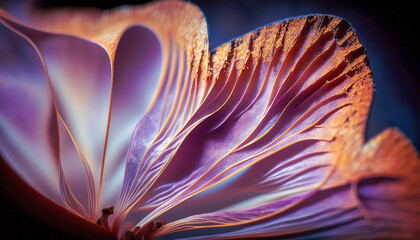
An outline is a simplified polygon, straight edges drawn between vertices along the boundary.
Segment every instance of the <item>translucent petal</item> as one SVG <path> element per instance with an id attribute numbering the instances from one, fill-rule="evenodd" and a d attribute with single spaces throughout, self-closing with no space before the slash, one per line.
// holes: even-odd
<path id="1" fill-rule="evenodd" d="M 39 51 L 46 68 L 48 78 L 51 88 L 48 86 L 49 95 L 53 97 L 58 116 L 67 129 L 63 131 L 57 131 L 61 135 L 71 134 L 72 144 L 60 144 L 59 148 L 60 156 L 66 158 L 64 153 L 73 152 L 72 156 L 84 156 L 80 158 L 69 157 L 67 161 L 73 161 L 76 165 L 82 162 L 85 168 L 79 168 L 82 172 L 69 170 L 65 172 L 69 175 L 69 179 L 81 180 L 76 177 L 79 173 L 85 175 L 85 179 L 92 181 L 86 191 L 78 191 L 80 198 L 89 199 L 81 204 L 89 210 L 88 214 L 90 219 L 95 219 L 99 211 L 98 193 L 97 191 L 101 181 L 101 174 L 103 163 L 103 153 L 106 139 L 111 90 L 111 66 L 107 53 L 99 45 L 75 37 L 48 33 L 34 30 L 8 20 L 9 24 L 20 31 L 32 41 Z M 80 184 L 69 184 L 76 187 Z M 52 173 L 58 173 L 58 168 Z"/>
<path id="2" fill-rule="evenodd" d="M 417 184 L 420 178 L 416 172 L 420 165 L 416 152 L 400 132 L 393 130 L 388 130 L 371 140 L 357 153 L 358 159 L 354 160 L 350 154 L 346 155 L 346 161 L 353 162 L 365 162 L 353 168 L 357 172 L 350 176 L 344 181 L 332 176 L 323 184 L 322 189 L 309 192 L 304 196 L 290 197 L 278 202 L 262 205 L 256 208 L 216 212 L 191 216 L 164 226 L 158 236 L 166 231 L 194 229 L 191 231 L 176 233 L 163 237 L 168 239 L 198 236 L 208 239 L 253 238 L 275 236 L 285 238 L 311 239 L 316 238 L 343 238 L 350 239 L 371 238 L 414 239 L 419 233 L 417 226 L 420 214 L 418 202 L 420 198 L 420 192 Z M 368 162 L 372 152 L 378 162 L 382 162 L 382 167 L 372 168 Z M 346 174 L 337 167 L 334 172 L 344 178 Z M 263 214 L 278 212 L 262 220 L 257 220 Z M 214 227 L 209 231 L 202 231 L 204 225 Z M 369 174 L 361 169 L 372 169 Z M 247 222 L 238 226 L 237 222 Z M 354 147 L 354 142 L 347 143 Z M 367 152 L 362 149 L 371 148 Z M 284 203 L 297 203 L 288 205 Z M 397 163 L 394 159 L 400 159 Z M 301 201 L 296 202 L 296 198 Z"/>
<path id="3" fill-rule="evenodd" d="M 116 52 L 113 81 L 111 118 L 105 162 L 106 166 L 104 174 L 104 184 L 102 203 L 104 207 L 114 204 L 117 200 L 121 188 L 127 154 L 130 139 L 134 128 L 152 102 L 160 83 L 163 62 L 162 49 L 158 38 L 151 30 L 143 26 L 133 26 L 125 31 L 121 38 Z M 116 174 L 116 168 L 119 174 Z"/>
<path id="4" fill-rule="evenodd" d="M 42 61 L 37 50 L 34 45 L 26 36 L 21 34 L 0 19 L 0 37 L 1 41 L 0 48 L 0 117 L 0 149 L 2 154 L 17 173 L 35 189 L 55 202 L 62 204 L 58 188 L 58 167 L 56 142 L 57 136 L 55 114 L 49 85 Z"/>
<path id="5" fill-rule="evenodd" d="M 206 23 L 200 11 L 189 3 L 168 1 L 130 8 L 125 7 L 104 13 L 98 10 L 59 10 L 40 16 L 36 13 L 25 20 L 34 30 L 17 23 L 4 12 L 5 22 L 25 34 L 18 44 L 25 48 L 34 47 L 33 56 L 29 52 L 21 59 L 33 61 L 37 54 L 44 62 L 33 66 L 24 61 L 18 64 L 2 59 L 1 80 L 7 90 L 1 97 L 1 129 L 11 129 L 7 136 L 13 140 L 1 139 L 0 146 L 7 159 L 19 159 L 13 164 L 28 180 L 45 181 L 45 177 L 37 178 L 38 170 L 31 172 L 20 162 L 34 161 L 25 150 L 39 147 L 48 158 L 51 154 L 47 137 L 57 132 L 45 127 L 54 119 L 58 128 L 59 150 L 54 172 L 66 207 L 77 214 L 93 221 L 97 215 L 102 190 L 102 206 L 116 203 L 114 233 L 132 227 L 132 220 L 142 227 L 159 218 L 164 218 L 170 223 L 149 234 L 155 237 L 205 237 L 218 239 L 274 237 L 295 238 L 378 238 L 391 237 L 414 238 L 420 234 L 417 228 L 420 221 L 419 158 L 409 142 L 397 130 L 388 130 L 365 144 L 364 132 L 373 91 L 372 76 L 364 49 L 351 26 L 341 18 L 324 15 L 304 16 L 269 25 L 223 45 L 213 53 L 209 53 Z M 35 81 L 41 85 L 43 63 L 46 68 L 54 98 L 38 97 L 28 90 L 27 74 L 39 76 Z M 22 84 L 11 81 L 20 65 L 26 65 Z M 31 109 L 38 109 L 43 113 L 35 119 L 37 130 L 28 124 Z M 5 27 L 4 38 L 10 45 L 15 39 Z M 32 144 L 33 133 L 40 134 L 42 141 Z M 9 55 L 16 55 L 16 49 L 0 49 Z M 57 112 L 51 110 L 51 100 L 56 104 Z M 19 107 L 17 111 L 10 107 L 9 101 Z"/>
<path id="6" fill-rule="evenodd" d="M 361 45 L 357 42 L 348 45 L 349 36 L 343 35 L 350 26 L 338 18 L 308 17 L 263 28 L 260 32 L 247 35 L 240 40 L 226 45 L 232 52 L 221 50 L 215 54 L 214 59 L 226 59 L 222 69 L 214 75 L 218 79 L 196 114 L 206 116 L 180 145 L 178 151 L 155 186 L 149 193 L 151 199 L 142 206 L 156 208 L 140 222 L 140 226 L 175 206 L 179 209 L 172 215 L 166 215 L 168 219 L 190 214 L 199 209 L 191 209 L 192 202 L 185 202 L 184 209 L 180 203 L 208 189 L 211 195 L 215 195 L 211 188 L 236 175 L 253 165 L 268 158 L 266 166 L 262 165 L 251 170 L 249 177 L 261 168 L 268 173 L 259 179 L 261 185 L 267 185 L 266 195 L 259 191 L 259 200 L 252 201 L 247 199 L 257 196 L 256 190 L 247 189 L 246 184 L 236 190 L 242 194 L 250 190 L 245 198 L 232 197 L 238 202 L 224 201 L 221 206 L 212 203 L 213 209 L 239 206 L 250 208 L 272 201 L 277 201 L 286 196 L 273 193 L 279 182 L 283 181 L 284 189 L 296 189 L 291 195 L 305 191 L 297 186 L 316 186 L 321 184 L 326 178 L 334 160 L 330 157 L 322 157 L 302 165 L 304 158 L 289 164 L 289 168 L 284 167 L 293 157 L 314 152 L 329 151 L 329 145 L 334 138 L 335 119 L 345 115 L 354 100 L 344 93 L 361 77 L 353 72 L 351 68 L 362 68 L 365 63 L 360 51 Z M 278 45 L 275 49 L 267 43 L 283 42 L 295 45 Z M 274 163 L 269 160 L 278 162 L 276 173 L 270 170 Z M 185 168 L 186 159 L 191 159 L 191 167 Z M 295 34 L 286 31 L 286 29 L 295 29 Z M 302 177 L 291 175 L 302 172 Z M 276 84 L 280 88 L 271 88 Z M 202 202 L 204 197 L 197 199 Z M 296 179 L 302 179 L 300 184 Z M 221 57 L 216 54 L 226 55 Z"/>

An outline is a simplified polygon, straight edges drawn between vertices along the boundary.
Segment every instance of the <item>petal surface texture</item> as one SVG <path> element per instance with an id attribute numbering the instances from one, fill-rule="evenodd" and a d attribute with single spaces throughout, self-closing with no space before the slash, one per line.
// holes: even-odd
<path id="1" fill-rule="evenodd" d="M 0 57 L 0 135 L 0 146 L 2 155 L 6 158 L 13 169 L 29 183 L 33 188 L 57 202 L 61 202 L 58 187 L 58 163 L 56 159 L 56 146 L 57 135 L 53 103 L 48 82 L 41 59 L 32 42 L 22 34 L 18 34 L 9 26 L 0 23 L 1 52 Z"/>
<path id="2" fill-rule="evenodd" d="M 418 153 L 398 129 L 389 129 L 369 140 L 364 139 L 366 124 L 373 93 L 373 78 L 364 49 L 351 25 L 341 18 L 327 15 L 310 15 L 273 23 L 209 51 L 206 22 L 200 10 L 192 4 L 176 1 L 163 1 L 139 7 L 122 7 L 113 11 L 83 10 L 60 10 L 49 12 L 36 12 L 20 22 L 1 11 L 0 40 L 0 151 L 16 172 L 36 190 L 78 215 L 93 222 L 98 218 L 101 208 L 115 204 L 115 212 L 111 219 L 113 232 L 119 233 L 135 226 L 144 227 L 163 218 L 169 223 L 148 233 L 148 238 L 235 239 L 270 237 L 289 239 L 339 238 L 350 239 L 413 239 L 420 236 L 420 162 Z"/>

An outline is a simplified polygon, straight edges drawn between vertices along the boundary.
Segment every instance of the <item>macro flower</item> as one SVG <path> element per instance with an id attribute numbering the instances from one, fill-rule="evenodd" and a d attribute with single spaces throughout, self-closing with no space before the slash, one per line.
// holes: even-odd
<path id="1" fill-rule="evenodd" d="M 0 150 L 5 161 L 35 191 L 84 221 L 89 222 L 121 239 L 171 239 L 175 238 L 222 239 L 273 237 L 280 238 L 353 238 L 357 239 L 412 238 L 420 236 L 420 161 L 414 146 L 396 129 L 388 129 L 370 140 L 364 140 L 364 133 L 373 92 L 373 79 L 364 49 L 351 25 L 341 18 L 327 15 L 310 15 L 273 23 L 231 41 L 210 52 L 206 22 L 200 10 L 192 4 L 178 1 L 161 1 L 137 7 L 121 7 L 110 11 L 88 10 L 61 10 L 34 12 L 18 20 L 0 9 Z"/>

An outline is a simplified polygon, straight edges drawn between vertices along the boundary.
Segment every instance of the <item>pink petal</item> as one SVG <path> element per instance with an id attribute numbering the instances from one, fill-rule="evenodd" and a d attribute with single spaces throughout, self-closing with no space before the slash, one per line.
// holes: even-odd
<path id="1" fill-rule="evenodd" d="M 0 19 L 1 52 L 0 57 L 0 127 L 1 131 L 0 138 L 0 147 L 2 154 L 13 169 L 27 182 L 35 189 L 57 203 L 61 203 L 57 184 L 58 178 L 58 165 L 56 147 L 57 133 L 53 102 L 49 85 L 39 53 L 32 41 Z"/>
<path id="2" fill-rule="evenodd" d="M 73 161 L 75 165 L 82 162 L 86 168 L 79 168 L 86 177 L 82 179 L 89 179 L 93 181 L 85 191 L 78 191 L 79 198 L 88 199 L 87 201 L 82 201 L 91 219 L 95 219 L 99 211 L 98 193 L 97 191 L 101 181 L 101 171 L 103 164 L 103 154 L 106 137 L 110 104 L 111 84 L 111 73 L 110 60 L 106 51 L 99 46 L 85 40 L 70 36 L 54 34 L 33 30 L 8 20 L 8 23 L 29 37 L 39 51 L 46 68 L 52 91 L 48 86 L 49 96 L 52 94 L 59 118 L 68 129 L 65 131 L 59 130 L 60 139 L 70 133 L 73 144 L 60 144 L 59 149 L 60 153 L 74 152 L 70 156 L 83 156 L 83 158 L 74 158 L 66 159 L 68 154 L 60 154 L 61 162 Z M 78 171 L 65 171 L 69 178 L 69 184 L 74 187 L 79 186 Z M 73 178 L 77 183 L 71 183 Z"/>
<path id="3" fill-rule="evenodd" d="M 316 125 L 328 125 L 331 118 L 342 113 L 351 100 L 341 93 L 355 82 L 350 71 L 351 66 L 356 66 L 361 60 L 355 55 L 348 67 L 339 67 L 347 61 L 347 57 L 358 44 L 346 47 L 340 42 L 343 36 L 335 33 L 349 28 L 338 19 L 324 20 L 320 18 L 303 18 L 290 23 L 293 27 L 300 26 L 295 35 L 283 35 L 284 27 L 280 23 L 262 30 L 258 36 L 246 35 L 243 40 L 232 46 L 234 52 L 227 56 L 226 70 L 220 70 L 219 82 L 226 81 L 223 87 L 218 88 L 216 84 L 201 107 L 196 114 L 209 109 L 217 110 L 204 120 L 185 140 L 179 148 L 179 154 L 175 155 L 156 186 L 169 186 L 165 189 L 161 187 L 151 192 L 149 196 L 163 196 L 163 198 L 150 201 L 159 206 L 152 213 L 141 221 L 140 225 L 152 219 L 189 198 L 225 180 L 276 153 L 304 141 L 313 141 L 313 144 L 296 148 L 293 153 L 297 155 L 307 149 L 311 151 L 326 151 L 332 138 L 333 129 L 314 127 Z M 272 60 L 265 59 L 263 53 L 272 49 L 261 49 L 259 45 L 255 48 L 253 42 L 282 41 L 295 44 L 289 47 L 289 51 L 283 52 L 288 46 L 279 47 Z M 326 177 L 326 174 L 314 174 L 313 184 L 321 184 Z M 296 164 L 300 172 L 316 166 Z M 318 164 L 327 166 L 332 164 L 331 158 L 325 158 L 323 163 Z M 326 31 L 318 32 L 319 24 L 325 24 Z M 192 167 L 185 168 L 186 159 L 191 159 Z M 249 49 L 250 54 L 245 57 L 241 54 Z M 280 89 L 269 87 L 280 84 Z M 286 69 L 278 64 L 287 65 Z M 275 34 L 267 34 L 272 30 Z M 221 50 L 222 55 L 228 53 Z M 271 39 L 274 35 L 278 39 Z M 261 88 L 255 90 L 256 85 Z M 264 81 L 256 84 L 255 81 Z M 290 68 L 295 69 L 289 73 Z"/>
<path id="4" fill-rule="evenodd" d="M 115 61 L 113 81 L 111 117 L 106 156 L 105 160 L 106 166 L 104 174 L 104 186 L 102 202 L 103 206 L 113 205 L 116 202 L 121 188 L 123 177 L 129 142 L 134 128 L 152 102 L 159 86 L 161 76 L 163 59 L 161 46 L 156 34 L 146 27 L 142 26 L 133 26 L 125 31 L 117 47 Z M 115 174 L 117 170 L 120 174 Z"/>

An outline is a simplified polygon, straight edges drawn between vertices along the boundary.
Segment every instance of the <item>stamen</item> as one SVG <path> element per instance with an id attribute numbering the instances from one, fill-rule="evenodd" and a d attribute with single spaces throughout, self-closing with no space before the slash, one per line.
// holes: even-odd
<path id="1" fill-rule="evenodd" d="M 129 230 L 125 232 L 125 240 L 151 240 L 153 232 L 154 232 L 166 224 L 166 220 L 163 219 L 158 222 L 150 222 L 142 227 L 141 228 L 137 226 L 133 230 Z"/>
<path id="2" fill-rule="evenodd" d="M 105 228 L 109 229 L 108 219 L 110 215 L 112 215 L 114 212 L 114 206 L 109 206 L 109 207 L 102 209 L 102 216 L 97 220 L 97 224 L 100 225 L 104 226 Z"/>

